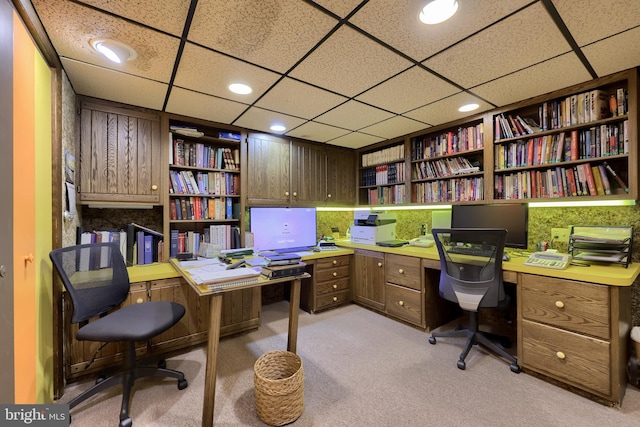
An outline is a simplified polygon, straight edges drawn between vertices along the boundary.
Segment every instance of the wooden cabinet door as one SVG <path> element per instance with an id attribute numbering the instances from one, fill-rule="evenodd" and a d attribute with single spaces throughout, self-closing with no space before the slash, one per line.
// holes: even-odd
<path id="1" fill-rule="evenodd" d="M 385 307 L 385 272 L 384 253 L 362 250 L 356 250 L 354 254 L 354 263 L 352 272 L 353 276 L 354 291 L 354 299 L 355 301 L 374 309 L 383 311 Z"/>
<path id="2" fill-rule="evenodd" d="M 287 140 L 260 134 L 250 134 L 248 138 L 247 173 L 248 184 L 247 189 L 247 202 L 252 205 L 288 205 L 290 200 L 290 142 Z"/>
<path id="3" fill-rule="evenodd" d="M 326 164 L 325 152 L 322 146 L 312 144 L 298 143 L 292 143 L 291 172 L 291 200 L 292 204 L 305 205 L 303 204 L 312 205 L 324 201 L 326 192 L 326 182 L 325 178 Z"/>
<path id="4" fill-rule="evenodd" d="M 324 197 L 324 201 L 329 204 L 348 205 L 352 205 L 356 203 L 356 161 L 355 152 L 348 150 L 341 150 L 326 148 L 326 192 Z"/>
<path id="5" fill-rule="evenodd" d="M 100 202 L 130 202 L 156 204 L 160 204 L 163 185 L 161 183 L 161 146 L 159 114 L 141 109 L 120 107 L 104 102 L 82 101 L 80 117 L 80 168 L 79 191 L 81 203 Z"/>

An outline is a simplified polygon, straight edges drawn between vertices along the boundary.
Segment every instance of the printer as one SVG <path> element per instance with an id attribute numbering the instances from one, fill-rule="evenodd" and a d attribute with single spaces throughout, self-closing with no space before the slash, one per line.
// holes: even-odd
<path id="1" fill-rule="evenodd" d="M 354 211 L 354 224 L 350 229 L 351 241 L 354 243 L 375 245 L 375 242 L 392 240 L 396 239 L 396 218 L 395 214 L 383 212 Z"/>

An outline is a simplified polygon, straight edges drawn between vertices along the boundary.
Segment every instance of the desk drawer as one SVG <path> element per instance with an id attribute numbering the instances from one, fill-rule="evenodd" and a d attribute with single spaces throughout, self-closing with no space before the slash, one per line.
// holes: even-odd
<path id="1" fill-rule="evenodd" d="M 346 266 L 332 267 L 328 269 L 323 269 L 317 268 L 315 274 L 317 282 L 321 282 L 339 279 L 344 278 L 348 278 L 350 275 L 350 268 L 347 264 Z"/>
<path id="2" fill-rule="evenodd" d="M 525 320 L 522 323 L 522 354 L 520 354 L 519 361 L 524 368 L 529 368 L 580 388 L 603 395 L 609 396 L 611 391 L 610 384 L 610 346 L 608 342 Z"/>
<path id="3" fill-rule="evenodd" d="M 521 291 L 522 309 L 522 317 L 526 319 L 559 327 L 568 330 L 601 338 L 606 340 L 610 340 L 610 315 L 609 311 L 610 303 L 609 290 L 607 286 L 584 283 L 533 275 L 523 274 Z"/>
<path id="4" fill-rule="evenodd" d="M 385 309 L 388 314 L 416 325 L 422 326 L 423 312 L 424 305 L 422 292 L 394 285 L 390 283 L 386 283 L 386 294 Z"/>
<path id="5" fill-rule="evenodd" d="M 399 255 L 391 254 L 386 254 L 385 267 L 385 275 L 386 281 L 418 290 L 422 290 L 421 283 L 421 277 L 420 258 Z"/>
<path id="6" fill-rule="evenodd" d="M 336 292 L 336 293 L 318 296 L 316 302 L 316 310 L 325 309 L 334 306 L 350 302 L 351 299 L 349 290 L 344 290 L 346 291 Z"/>
<path id="7" fill-rule="evenodd" d="M 316 269 L 325 269 L 342 266 L 349 266 L 350 262 L 350 255 L 345 256 L 341 256 L 328 258 L 321 258 L 316 260 Z"/>
<path id="8" fill-rule="evenodd" d="M 345 290 L 350 290 L 350 281 L 348 277 L 340 279 L 326 282 L 317 283 L 316 288 L 316 295 L 319 296 L 330 293 Z"/>

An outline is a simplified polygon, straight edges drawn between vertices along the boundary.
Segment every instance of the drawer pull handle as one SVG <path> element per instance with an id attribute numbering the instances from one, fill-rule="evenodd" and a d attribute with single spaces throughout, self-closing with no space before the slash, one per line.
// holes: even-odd
<path id="1" fill-rule="evenodd" d="M 399 274 L 404 274 L 404 270 L 402 269 L 400 269 L 398 270 Z"/>
<path id="2" fill-rule="evenodd" d="M 155 191 L 158 189 L 158 186 L 154 184 L 154 185 L 151 186 L 151 189 Z"/>
<path id="3" fill-rule="evenodd" d="M 380 262 L 379 261 L 377 265 L 379 266 L 377 267 L 382 267 L 382 263 Z"/>
<path id="4" fill-rule="evenodd" d="M 338 301 L 338 297 L 334 296 L 333 299 L 334 302 L 337 302 Z"/>
<path id="5" fill-rule="evenodd" d="M 555 304 L 556 307 L 561 309 L 564 308 L 564 303 L 561 301 L 556 301 Z"/>
<path id="6" fill-rule="evenodd" d="M 338 285 L 336 284 L 334 284 L 332 285 L 333 289 L 337 289 L 338 287 Z"/>
<path id="7" fill-rule="evenodd" d="M 335 277 L 337 276 L 337 272 L 333 272 L 332 274 L 334 278 Z"/>
<path id="8" fill-rule="evenodd" d="M 332 264 L 333 262 L 333 265 L 337 265 L 337 260 L 333 260 Z"/>
<path id="9" fill-rule="evenodd" d="M 559 351 L 556 354 L 556 355 L 560 360 L 564 360 L 566 357 L 566 356 L 563 352 Z"/>
<path id="10" fill-rule="evenodd" d="M 404 305 L 404 301 L 400 300 L 399 303 L 399 304 L 402 308 Z"/>
<path id="11" fill-rule="evenodd" d="M 140 304 L 144 302 L 145 301 L 141 298 L 138 298 L 136 301 L 137 304 Z"/>

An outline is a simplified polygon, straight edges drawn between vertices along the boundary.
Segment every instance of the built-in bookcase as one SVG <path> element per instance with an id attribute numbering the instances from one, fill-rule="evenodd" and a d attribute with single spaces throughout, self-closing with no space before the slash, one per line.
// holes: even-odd
<path id="1" fill-rule="evenodd" d="M 469 202 L 483 201 L 485 192 L 484 163 L 484 124 L 481 118 L 466 124 L 441 130 L 431 133 L 411 138 L 411 199 L 412 203 Z"/>
<path id="2" fill-rule="evenodd" d="M 635 70 L 590 82 L 555 94 L 539 101 L 504 111 L 492 113 L 494 138 L 493 151 L 493 196 L 494 200 L 527 199 L 586 198 L 637 197 L 637 184 L 636 160 L 637 122 L 637 79 Z"/>
<path id="3" fill-rule="evenodd" d="M 209 243 L 220 249 L 229 249 L 241 246 L 240 169 L 240 152 L 241 136 L 239 132 L 176 120 L 169 120 L 168 160 L 168 181 L 169 194 L 166 208 L 170 246 L 169 256 L 182 252 L 201 252 L 201 243 Z"/>
<path id="4" fill-rule="evenodd" d="M 406 173 L 405 145 L 403 140 L 384 147 L 364 152 L 360 156 L 360 166 L 359 171 L 360 183 L 359 188 L 360 204 L 377 205 L 391 205 L 408 203 L 408 196 L 405 185 Z"/>

